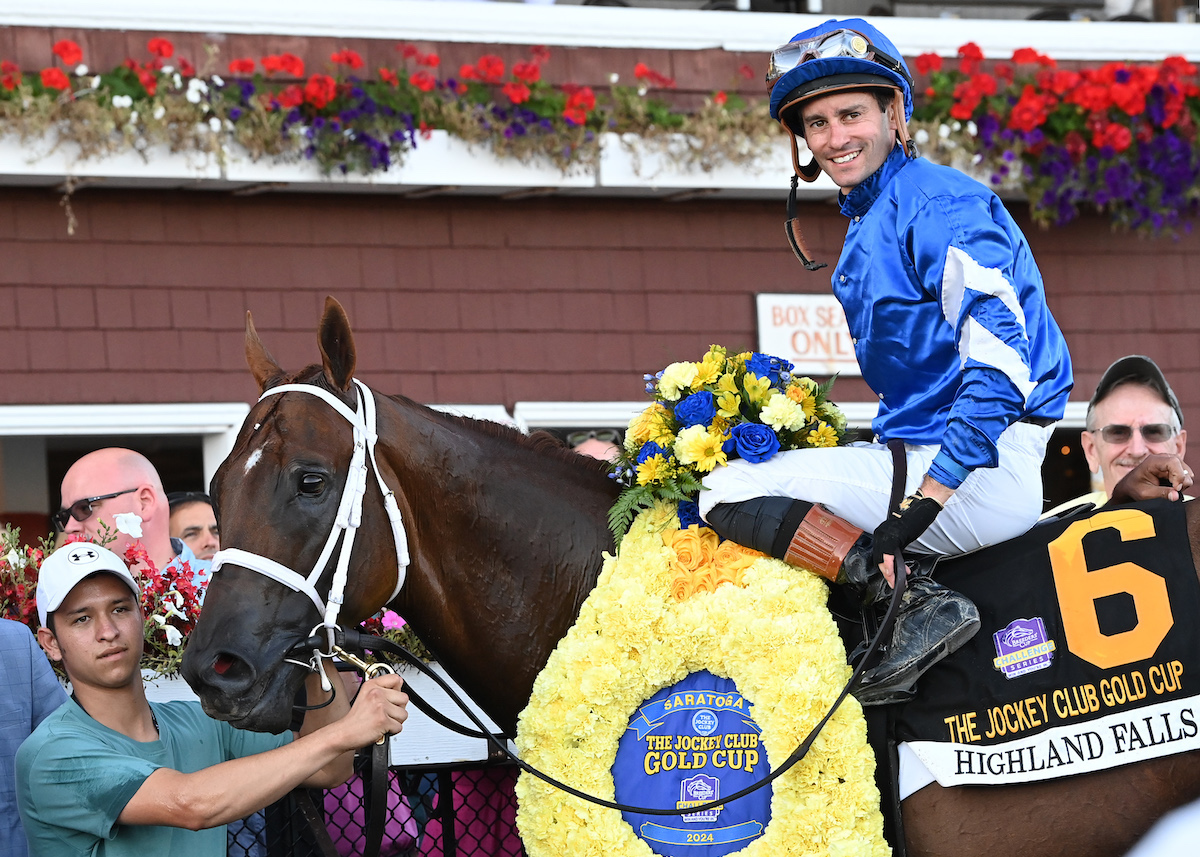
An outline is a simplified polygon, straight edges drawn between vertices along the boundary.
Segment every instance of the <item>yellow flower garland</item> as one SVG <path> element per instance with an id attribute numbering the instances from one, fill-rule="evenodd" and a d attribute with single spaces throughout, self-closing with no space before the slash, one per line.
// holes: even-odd
<path id="1" fill-rule="evenodd" d="M 614 795 L 612 769 L 619 741 L 634 711 L 654 693 L 701 669 L 732 680 L 751 703 L 771 763 L 781 764 L 826 711 L 849 676 L 845 652 L 825 603 L 827 592 L 824 582 L 764 556 L 743 568 L 745 556 L 729 557 L 736 569 L 729 582 L 680 594 L 679 569 L 694 564 L 693 552 L 716 556 L 704 532 L 677 535 L 674 505 L 659 504 L 636 518 L 616 557 L 607 557 L 597 587 L 582 606 L 579 618 L 539 676 L 519 723 L 517 746 L 523 758 L 545 772 L 585 792 L 611 800 Z M 872 755 L 860 706 L 848 697 L 814 743 L 806 758 L 773 784 L 771 821 L 763 835 L 736 853 L 748 857 L 819 854 L 882 857 L 890 852 L 883 837 Z M 571 796 L 525 773 L 518 782 L 518 826 L 529 857 L 649 857 L 653 852 L 617 812 Z M 681 547 L 682 560 L 670 544 Z"/>

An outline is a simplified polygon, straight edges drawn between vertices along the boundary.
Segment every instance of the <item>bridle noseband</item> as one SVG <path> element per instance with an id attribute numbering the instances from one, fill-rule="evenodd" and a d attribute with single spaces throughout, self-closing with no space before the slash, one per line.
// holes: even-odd
<path id="1" fill-rule="evenodd" d="M 314 649 L 312 661 L 305 663 L 285 658 L 289 662 L 301 665 L 320 673 L 325 684 L 324 671 L 319 668 L 319 659 L 331 657 L 348 576 L 348 568 L 355 537 L 361 522 L 369 470 L 374 472 L 391 526 L 397 556 L 397 578 L 395 588 L 385 603 L 391 602 L 402 589 L 410 561 L 406 531 L 394 494 L 386 485 L 380 473 L 375 452 L 377 440 L 377 414 L 373 395 L 369 388 L 357 379 L 352 379 L 358 394 L 358 408 L 354 411 L 329 391 L 307 384 L 285 384 L 266 390 L 258 401 L 286 392 L 299 392 L 315 396 L 323 400 L 350 423 L 353 429 L 353 450 L 342 495 L 332 528 L 320 555 L 306 577 L 271 558 L 237 548 L 226 548 L 217 552 L 212 560 L 211 573 L 215 574 L 223 565 L 237 565 L 267 577 L 307 596 L 323 618 L 312 634 L 323 630 L 328 644 L 324 650 Z M 330 560 L 340 538 L 341 545 L 327 599 L 323 599 L 315 587 Z"/>

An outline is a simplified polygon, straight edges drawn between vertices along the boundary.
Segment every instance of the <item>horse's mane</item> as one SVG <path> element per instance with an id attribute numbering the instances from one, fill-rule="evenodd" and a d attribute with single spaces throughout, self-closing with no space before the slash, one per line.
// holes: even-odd
<path id="1" fill-rule="evenodd" d="M 493 421 L 443 412 L 414 401 L 405 396 L 383 394 L 394 402 L 428 410 L 434 418 L 469 430 L 478 434 L 517 446 L 551 458 L 600 473 L 609 473 L 609 462 L 578 454 L 550 431 L 539 430 L 527 435 L 516 428 Z M 290 375 L 283 374 L 268 379 L 267 387 L 271 387 L 286 383 L 298 383 L 311 384 L 338 396 L 348 407 L 355 408 L 353 400 L 331 386 L 325 376 L 322 365 L 312 364 Z"/>

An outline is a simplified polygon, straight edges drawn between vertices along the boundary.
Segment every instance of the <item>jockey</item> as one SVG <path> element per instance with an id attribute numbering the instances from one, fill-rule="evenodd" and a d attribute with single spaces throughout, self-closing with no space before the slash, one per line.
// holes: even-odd
<path id="1" fill-rule="evenodd" d="M 908 699 L 920 674 L 976 634 L 980 615 L 969 599 L 933 581 L 930 573 L 938 557 L 959 555 L 1021 535 L 1037 521 L 1042 505 L 1041 465 L 1054 424 L 1062 417 L 1073 382 L 1067 345 L 1047 306 L 1042 279 L 1023 234 L 995 194 L 963 173 L 918 158 L 905 126 L 912 112 L 911 75 L 893 43 L 863 19 L 832 20 L 798 35 L 771 55 L 767 77 L 771 113 L 791 136 L 795 169 L 786 232 L 797 256 L 810 270 L 817 269 L 793 219 L 797 177 L 812 181 L 823 169 L 840 188 L 839 203 L 850 224 L 832 280 L 833 291 L 844 309 L 863 378 L 880 399 L 872 443 L 784 452 L 762 466 L 737 459 L 707 475 L 699 498 L 701 515 L 721 536 L 771 554 L 835 582 L 851 584 L 866 604 L 890 597 L 893 555 L 902 548 L 915 558 L 891 641 L 880 663 L 865 673 L 857 696 L 864 706 Z M 902 441 L 907 464 L 906 497 L 895 514 L 888 516 L 893 463 L 887 441 Z M 801 167 L 797 138 L 805 140 L 814 160 Z"/>

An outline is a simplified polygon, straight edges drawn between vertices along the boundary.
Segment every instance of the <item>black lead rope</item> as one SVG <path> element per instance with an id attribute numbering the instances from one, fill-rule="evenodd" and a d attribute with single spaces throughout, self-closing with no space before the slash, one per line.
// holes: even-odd
<path id="1" fill-rule="evenodd" d="M 466 704 L 452 687 L 414 654 L 388 640 L 352 631 L 342 631 L 345 636 L 344 648 L 392 653 L 434 681 L 477 728 L 472 729 L 447 718 L 436 710 L 407 684 L 404 690 L 417 708 L 443 726 L 465 736 L 484 739 L 498 751 L 512 760 L 520 769 L 565 792 L 586 801 L 623 812 L 647 815 L 674 816 L 706 811 L 748 795 L 776 780 L 804 758 L 817 736 L 859 682 L 873 652 L 891 631 L 905 587 L 903 574 L 897 574 L 897 583 L 882 623 L 872 639 L 868 650 L 827 712 L 782 765 L 761 780 L 733 794 L 700 805 L 673 809 L 641 807 L 611 801 L 585 793 L 543 772 L 524 761 L 509 750 L 503 736 L 494 734 Z M 311 651 L 311 641 L 305 641 L 300 647 Z M 903 568 L 903 557 L 898 555 L 899 568 Z"/>
<path id="2" fill-rule="evenodd" d="M 902 550 L 894 554 L 895 584 L 887 611 L 866 652 L 829 709 L 782 765 L 757 782 L 730 795 L 699 805 L 673 809 L 639 807 L 611 801 L 585 793 L 545 773 L 524 761 L 508 749 L 505 736 L 494 734 L 446 681 L 410 651 L 386 639 L 350 630 L 338 629 L 338 645 L 349 650 L 383 652 L 394 655 L 434 681 L 471 721 L 477 729 L 465 726 L 443 715 L 406 683 L 405 692 L 416 707 L 441 726 L 462 735 L 485 740 L 500 753 L 509 758 L 523 771 L 568 794 L 597 805 L 627 813 L 656 816 L 676 816 L 701 812 L 719 807 L 748 795 L 775 781 L 803 759 L 822 730 L 860 681 L 873 654 L 891 631 L 906 587 L 906 575 Z M 894 468 L 889 513 L 897 510 L 904 494 L 907 472 L 905 451 L 902 442 L 892 441 L 887 444 L 893 456 Z M 377 855 L 386 803 L 378 798 L 387 791 L 373 786 L 370 828 L 365 855 Z M 373 753 L 371 779 L 388 783 L 385 743 L 376 747 Z M 326 641 L 315 635 L 298 645 L 296 649 L 307 651 L 323 646 Z"/>

